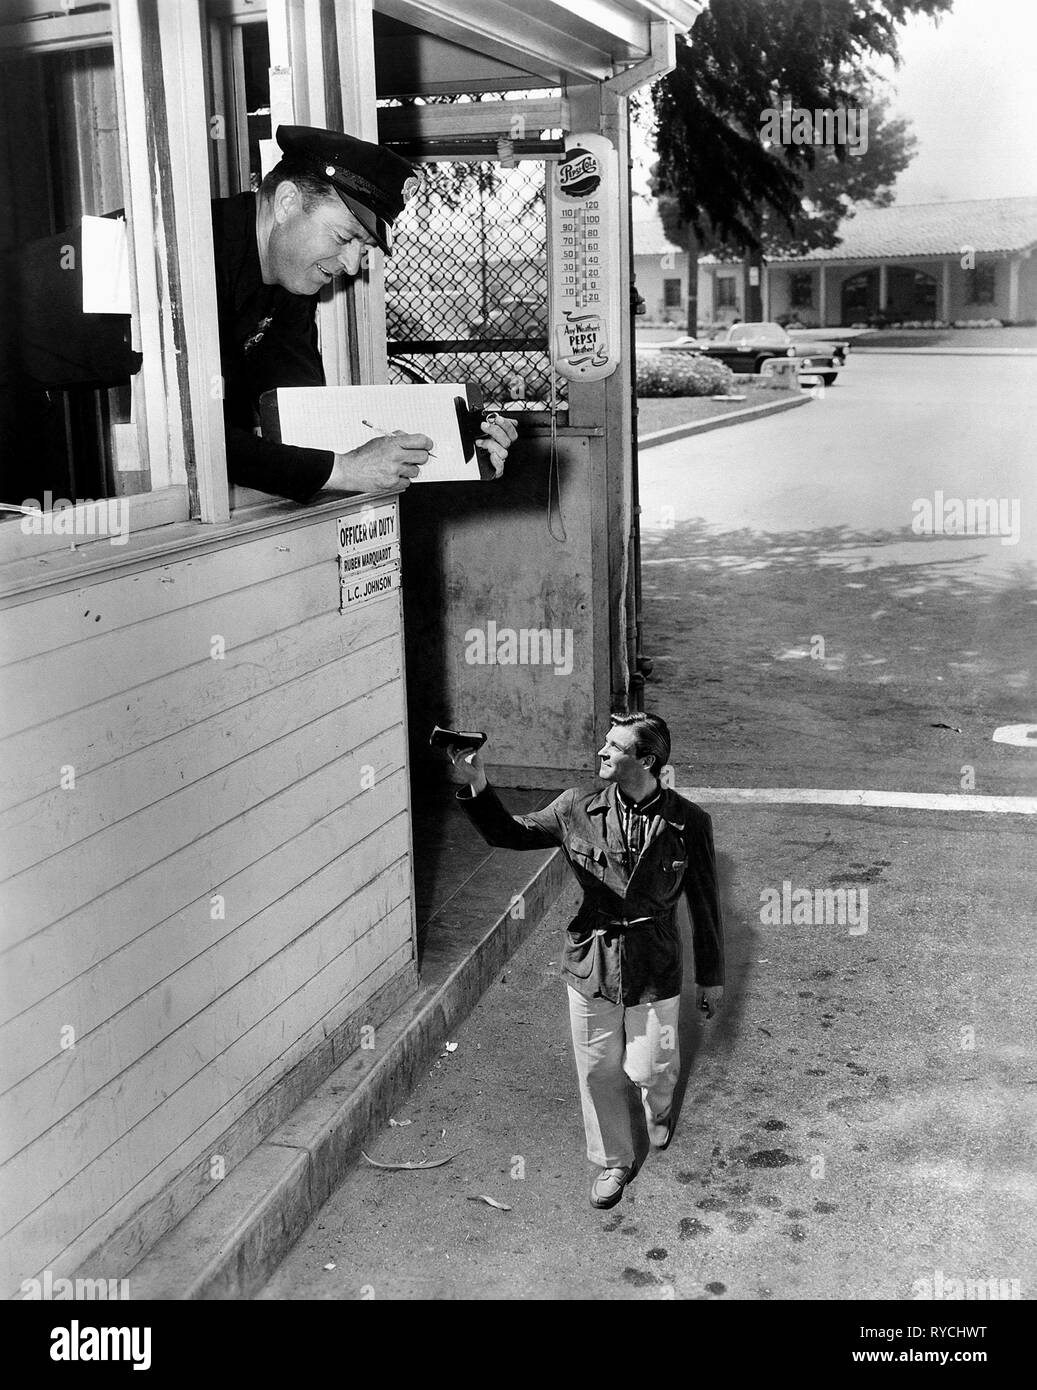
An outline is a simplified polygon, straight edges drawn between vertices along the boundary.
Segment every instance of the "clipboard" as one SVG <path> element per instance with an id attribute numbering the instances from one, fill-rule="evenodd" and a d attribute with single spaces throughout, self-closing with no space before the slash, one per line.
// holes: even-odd
<path id="1" fill-rule="evenodd" d="M 279 443 L 346 452 L 397 429 L 426 435 L 434 440 L 433 455 L 414 483 L 476 481 L 493 477 L 493 467 L 476 448 L 482 418 L 483 388 L 471 383 L 439 383 L 434 384 L 327 387 L 283 387 L 264 392 L 260 398 L 260 425 L 263 438 Z"/>

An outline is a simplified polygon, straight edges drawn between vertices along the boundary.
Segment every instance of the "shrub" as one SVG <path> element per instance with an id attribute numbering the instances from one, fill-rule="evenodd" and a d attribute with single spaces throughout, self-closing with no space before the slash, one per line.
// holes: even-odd
<path id="1" fill-rule="evenodd" d="M 702 356 L 661 350 L 653 353 L 639 352 L 636 358 L 637 396 L 642 397 L 692 396 L 708 396 L 731 393 L 734 382 L 733 374 L 727 366 L 713 359 Z"/>

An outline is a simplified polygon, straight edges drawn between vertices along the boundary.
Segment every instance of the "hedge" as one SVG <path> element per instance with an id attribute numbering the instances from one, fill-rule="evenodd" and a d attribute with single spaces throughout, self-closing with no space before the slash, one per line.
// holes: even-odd
<path id="1" fill-rule="evenodd" d="M 637 393 L 638 397 L 709 396 L 732 393 L 735 377 L 725 364 L 707 357 L 661 350 L 656 352 L 639 352 L 636 356 L 636 371 Z"/>

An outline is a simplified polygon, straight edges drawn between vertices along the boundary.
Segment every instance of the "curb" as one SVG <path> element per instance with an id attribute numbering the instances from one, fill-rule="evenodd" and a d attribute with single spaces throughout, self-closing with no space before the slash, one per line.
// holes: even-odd
<path id="1" fill-rule="evenodd" d="M 637 442 L 639 451 L 741 422 L 745 422 L 775 414 L 807 404 L 811 397 L 800 388 L 802 394 L 773 402 L 736 411 L 726 415 L 719 415 L 639 436 Z"/>
<path id="2" fill-rule="evenodd" d="M 855 345 L 852 349 L 853 354 L 881 354 L 898 356 L 913 355 L 957 356 L 962 357 L 1003 356 L 1012 357 L 1030 357 L 1037 356 L 1037 348 L 1027 348 L 940 347 L 935 345 L 930 347 L 907 347 Z"/>
<path id="3" fill-rule="evenodd" d="M 430 1064 L 458 1024 L 468 1015 L 503 964 L 542 921 L 567 882 L 567 863 L 560 851 L 553 852 L 522 889 L 524 916 L 515 920 L 507 908 L 479 938 L 452 955 L 446 947 L 425 958 L 420 991 L 375 1031 L 375 1047 L 354 1052 L 272 1133 L 218 1184 L 129 1274 L 133 1300 L 246 1300 L 260 1289 L 357 1158 L 371 1128 L 384 1123 L 396 1104 L 410 1092 L 420 1071 Z"/>

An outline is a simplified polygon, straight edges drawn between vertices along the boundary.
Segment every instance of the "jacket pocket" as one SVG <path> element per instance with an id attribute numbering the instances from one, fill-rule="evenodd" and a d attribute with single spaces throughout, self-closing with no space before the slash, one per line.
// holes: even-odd
<path id="1" fill-rule="evenodd" d="M 573 837 L 566 842 L 566 849 L 574 868 L 582 871 L 598 879 L 605 879 L 608 867 L 608 858 L 605 849 L 589 841 Z"/>
<path id="2" fill-rule="evenodd" d="M 592 932 L 581 938 L 574 937 L 572 929 L 568 929 L 563 960 L 563 970 L 575 978 L 586 979 L 592 974 L 595 963 L 595 936 Z"/>

